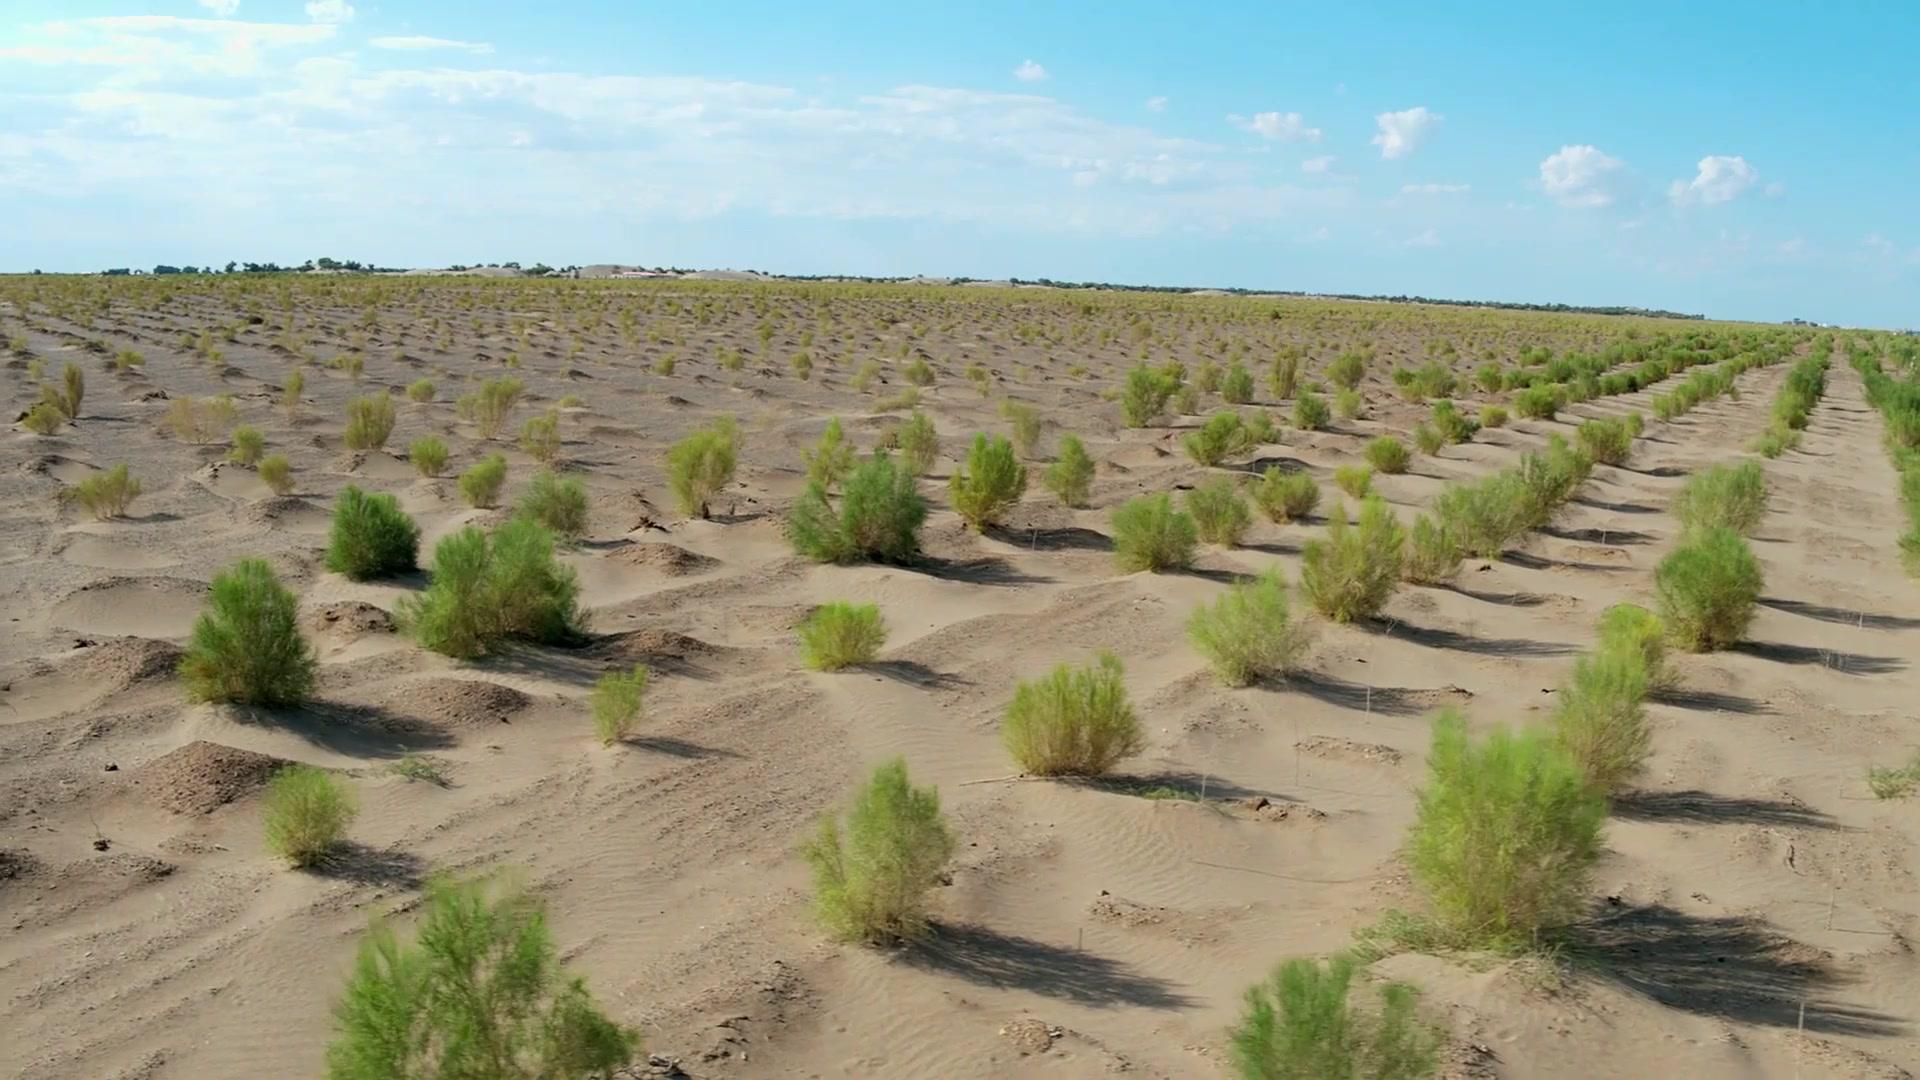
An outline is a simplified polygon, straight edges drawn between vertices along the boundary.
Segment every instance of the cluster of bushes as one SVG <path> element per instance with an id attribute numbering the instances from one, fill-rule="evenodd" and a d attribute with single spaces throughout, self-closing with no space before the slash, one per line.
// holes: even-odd
<path id="1" fill-rule="evenodd" d="M 1767 492 L 1764 475 L 1756 461 L 1733 466 L 1714 465 L 1691 476 L 1669 507 L 1684 527 L 1679 544 L 1656 566 L 1655 583 L 1661 614 L 1673 642 L 1692 651 L 1712 651 L 1738 643 L 1751 623 L 1764 580 L 1762 570 L 1745 537 L 1766 514 Z"/>
<path id="2" fill-rule="evenodd" d="M 837 510 L 823 484 L 813 480 L 790 511 L 786 523 L 788 539 L 798 553 L 817 562 L 851 562 L 865 560 L 906 563 L 919 556 L 919 532 L 929 511 L 926 500 L 918 491 L 914 472 L 881 449 L 854 467 L 844 480 Z"/>
<path id="3" fill-rule="evenodd" d="M 1824 393 L 1826 374 L 1830 361 L 1830 349 L 1823 344 L 1807 357 L 1795 364 L 1775 397 L 1767 429 L 1754 443 L 1753 449 L 1768 458 L 1778 457 L 1788 449 L 1798 446 L 1812 410 Z"/>
<path id="4" fill-rule="evenodd" d="M 1451 577 L 1463 556 L 1492 559 L 1527 531 L 1547 524 L 1555 513 L 1589 476 L 1595 459 L 1584 449 L 1577 449 L 1556 433 L 1542 452 L 1526 452 L 1515 466 L 1476 480 L 1451 482 L 1433 501 L 1430 514 L 1417 519 L 1408 537 L 1410 546 L 1404 569 L 1408 580 L 1433 584 Z"/>
<path id="5" fill-rule="evenodd" d="M 556 559 L 554 535 L 534 520 L 516 518 L 487 533 L 472 525 L 441 540 L 435 548 L 430 585 L 423 593 L 400 600 L 397 612 L 399 623 L 425 648 L 462 659 L 481 655 L 507 639 L 559 644 L 577 640 L 585 629 L 585 616 L 578 606 L 578 580 L 573 570 Z"/>
<path id="6" fill-rule="evenodd" d="M 690 517 L 708 518 L 711 500 L 733 480 L 741 440 L 737 423 L 729 415 L 714 421 L 677 442 L 669 450 L 666 461 L 668 484 L 682 513 Z"/>
<path id="7" fill-rule="evenodd" d="M 1882 414 L 1886 445 L 1899 475 L 1901 501 L 1908 516 L 1909 528 L 1900 540 L 1903 562 L 1910 574 L 1920 577 L 1920 379 L 1915 379 L 1913 362 L 1909 358 L 1907 378 L 1898 379 L 1885 373 L 1878 357 L 1864 351 L 1854 351 L 1852 361 L 1864 380 L 1868 401 Z"/>

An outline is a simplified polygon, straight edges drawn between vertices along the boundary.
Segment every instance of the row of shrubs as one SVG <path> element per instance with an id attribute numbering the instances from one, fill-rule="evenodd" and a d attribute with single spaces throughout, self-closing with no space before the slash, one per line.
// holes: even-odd
<path id="1" fill-rule="evenodd" d="M 1909 527 L 1900 540 L 1903 562 L 1910 574 L 1920 577 L 1920 364 L 1909 351 L 1905 358 L 1906 377 L 1897 378 L 1886 373 L 1878 356 L 1863 349 L 1852 352 L 1852 362 L 1863 378 L 1868 400 L 1882 415 L 1886 446 L 1899 475 L 1900 497 L 1908 517 Z"/>
<path id="2" fill-rule="evenodd" d="M 1797 362 L 1776 394 L 1767 429 L 1754 442 L 1752 449 L 1768 458 L 1776 458 L 1787 450 L 1798 446 L 1812 410 L 1824 393 L 1826 374 L 1830 361 L 1830 345 L 1822 339 L 1808 356 Z"/>

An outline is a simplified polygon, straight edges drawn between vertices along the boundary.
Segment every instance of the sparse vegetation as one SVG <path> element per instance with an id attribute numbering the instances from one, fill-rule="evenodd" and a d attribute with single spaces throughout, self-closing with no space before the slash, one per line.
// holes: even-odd
<path id="1" fill-rule="evenodd" d="M 798 629 L 803 659 L 807 667 L 821 671 L 834 671 L 872 661 L 885 643 L 886 627 L 876 604 L 862 605 L 835 601 L 816 608 Z"/>
<path id="2" fill-rule="evenodd" d="M 504 455 L 494 452 L 476 463 L 460 476 L 458 484 L 462 496 L 470 506 L 483 509 L 497 506 L 501 490 L 504 485 L 507 472 L 507 463 Z"/>
<path id="3" fill-rule="evenodd" d="M 1081 508 L 1087 505 L 1095 469 L 1095 463 L 1077 436 L 1069 434 L 1061 438 L 1057 458 L 1043 473 L 1043 483 L 1065 505 L 1071 508 Z"/>
<path id="4" fill-rule="evenodd" d="M 257 468 L 257 475 L 277 497 L 289 494 L 293 489 L 292 470 L 287 458 L 280 454 L 273 454 L 260 459 Z"/>
<path id="5" fill-rule="evenodd" d="M 77 482 L 67 490 L 68 496 L 83 507 L 98 520 L 109 520 L 123 516 L 131 504 L 142 492 L 141 482 L 129 474 L 129 465 L 122 463 L 109 470 L 95 473 Z"/>
<path id="6" fill-rule="evenodd" d="M 855 448 L 847 439 L 839 417 L 833 417 L 828 420 L 819 442 L 805 453 L 807 479 L 830 491 L 852 470 L 856 457 Z"/>
<path id="7" fill-rule="evenodd" d="M 1011 443 L 1005 438 L 976 434 L 964 465 L 956 469 L 950 478 L 949 493 L 953 508 L 974 531 L 980 532 L 999 522 L 1024 494 L 1028 479 L 1026 468 L 1019 460 Z"/>
<path id="8" fill-rule="evenodd" d="M 847 562 L 866 560 L 907 563 L 919 556 L 919 533 L 928 513 L 926 500 L 918 491 L 913 474 L 881 450 L 860 464 L 846 480 L 838 512 L 834 510 L 823 487 L 812 483 L 790 512 L 787 521 L 787 536 L 799 554 L 819 562 Z"/>
<path id="9" fill-rule="evenodd" d="M 711 500 L 733 480 L 740 442 L 738 427 L 730 417 L 725 417 L 693 433 L 675 444 L 668 453 L 666 467 L 669 485 L 681 512 L 689 517 L 708 518 Z"/>
<path id="10" fill-rule="evenodd" d="M 589 504 L 584 484 L 577 478 L 559 476 L 551 470 L 542 470 L 522 494 L 515 512 L 517 516 L 536 522 L 564 543 L 575 543 L 586 535 L 589 522 Z"/>
<path id="11" fill-rule="evenodd" d="M 447 444 L 437 436 L 425 436 L 413 441 L 409 448 L 409 459 L 418 475 L 429 478 L 441 475 L 447 463 L 449 454 Z"/>
<path id="12" fill-rule="evenodd" d="M 1393 475 L 1404 474 L 1411 465 L 1411 456 L 1404 443 L 1391 436 L 1381 436 L 1369 441 L 1365 451 L 1365 456 L 1369 465 L 1380 474 Z"/>
<path id="13" fill-rule="evenodd" d="M 1256 579 L 1231 585 L 1228 592 L 1213 603 L 1195 610 L 1187 622 L 1188 637 L 1226 686 L 1243 687 L 1262 677 L 1285 674 L 1296 667 L 1312 638 L 1307 626 L 1293 617 L 1286 581 L 1278 570 L 1270 570 Z"/>
<path id="14" fill-rule="evenodd" d="M 1204 542 L 1230 547 L 1238 545 L 1253 520 L 1237 481 L 1227 476 L 1219 476 L 1200 485 L 1187 493 L 1185 498 L 1186 510 L 1193 520 L 1198 538 Z"/>
<path id="15" fill-rule="evenodd" d="M 813 872 L 815 913 L 827 930 L 839 940 L 884 943 L 921 936 L 928 926 L 927 899 L 954 850 L 955 841 L 940 808 L 938 794 L 933 788 L 913 788 L 903 758 L 879 765 L 847 811 L 845 829 L 833 815 L 821 819 L 816 836 L 801 849 Z"/>
<path id="16" fill-rule="evenodd" d="M 1405 532 L 1384 500 L 1374 495 L 1362 500 L 1357 524 L 1350 523 L 1344 506 L 1337 503 L 1329 517 L 1326 537 L 1308 542 L 1303 551 L 1301 592 L 1321 614 L 1339 623 L 1372 617 L 1396 590 L 1403 568 Z"/>
<path id="17" fill-rule="evenodd" d="M 1247 991 L 1245 1012 L 1231 1033 L 1234 1067 L 1241 1080 L 1421 1080 L 1436 1074 L 1443 1042 L 1442 1034 L 1417 1016 L 1415 989 L 1405 983 L 1387 982 L 1379 988 L 1377 1005 L 1361 1009 L 1350 1000 L 1357 966 L 1352 958 L 1338 955 L 1326 962 L 1296 958 L 1281 965 L 1267 981 Z"/>
<path id="18" fill-rule="evenodd" d="M 280 768 L 266 785 L 263 814 L 267 850 L 301 868 L 319 864 L 339 845 L 358 810 L 352 793 L 328 771 L 298 764 Z"/>
<path id="19" fill-rule="evenodd" d="M 214 578 L 206 608 L 195 623 L 179 669 L 190 699 L 264 706 L 290 706 L 305 702 L 315 679 L 315 656 L 299 630 L 296 597 L 280 583 L 264 559 L 242 559 Z"/>
<path id="20" fill-rule="evenodd" d="M 1002 739 L 1014 761 L 1028 774 L 1044 776 L 1096 776 L 1104 773 L 1120 760 L 1140 751 L 1144 740 L 1125 686 L 1123 665 L 1110 653 L 1101 653 L 1093 664 L 1079 669 L 1059 664 L 1044 678 L 1019 683 L 1002 723 Z"/>
<path id="21" fill-rule="evenodd" d="M 1191 514 L 1176 509 L 1167 493 L 1155 493 L 1134 498 L 1114 509 L 1111 516 L 1116 563 L 1123 572 L 1154 571 L 1185 569 L 1191 566 L 1198 537 L 1197 525 Z"/>
<path id="22" fill-rule="evenodd" d="M 1310 474 L 1303 471 L 1287 471 L 1276 465 L 1268 467 L 1252 491 L 1253 501 L 1270 520 L 1283 523 L 1299 520 L 1312 512 L 1320 502 L 1320 491 Z"/>
<path id="23" fill-rule="evenodd" d="M 1669 509 L 1689 532 L 1724 527 L 1741 534 L 1750 534 L 1764 516 L 1767 508 L 1768 492 L 1763 471 L 1758 463 L 1749 461 L 1736 465 L 1714 465 L 1693 474 L 1673 499 Z"/>
<path id="24" fill-rule="evenodd" d="M 368 493 L 353 485 L 347 485 L 336 499 L 326 556 L 326 568 L 355 581 L 398 575 L 415 569 L 420 531 L 411 518 L 401 509 L 394 495 L 383 493 Z"/>
<path id="25" fill-rule="evenodd" d="M 391 396 L 383 392 L 355 399 L 349 402 L 347 412 L 347 424 L 342 438 L 348 449 L 361 451 L 380 449 L 384 446 L 396 422 L 396 413 Z"/>
<path id="26" fill-rule="evenodd" d="M 590 700 L 590 706 L 595 731 L 604 746 L 610 746 L 625 740 L 632 732 L 640 719 L 644 695 L 650 676 L 649 668 L 637 664 L 630 669 L 609 671 L 596 680 Z"/>

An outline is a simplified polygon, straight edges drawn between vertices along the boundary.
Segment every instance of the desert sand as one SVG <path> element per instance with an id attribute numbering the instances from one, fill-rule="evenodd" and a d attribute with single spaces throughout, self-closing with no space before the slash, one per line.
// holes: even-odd
<path id="1" fill-rule="evenodd" d="M 1239 577 L 1277 565 L 1291 578 L 1325 520 L 1256 525 L 1242 548 L 1206 547 L 1193 574 L 1119 574 L 1107 547 L 1114 504 L 1202 479 L 1179 440 L 1203 415 L 1130 430 L 1105 398 L 1140 352 L 1197 366 L 1241 341 L 1276 422 L 1263 371 L 1278 347 L 1301 346 L 1309 379 L 1340 350 L 1372 345 L 1364 414 L 1263 447 L 1225 467 L 1302 466 L 1324 481 L 1377 433 L 1407 434 L 1427 410 L 1396 398 L 1389 371 L 1452 342 L 1460 372 L 1531 346 L 1592 351 L 1623 336 L 1758 331 L 1682 322 L 1298 301 L 1158 297 L 1145 301 L 1037 291 L 667 283 L 517 283 L 342 278 L 176 287 L 10 283 L 0 309 L 12 409 L 34 401 L 29 359 L 82 365 L 90 388 L 78 422 L 49 438 L 12 430 L 1 474 L 0 886 L 0 1074 L 35 1079 L 317 1076 L 331 1032 L 329 1012 L 370 919 L 407 919 L 427 874 L 511 868 L 544 900 L 563 954 L 613 1016 L 645 1032 L 634 1074 L 712 1077 L 1218 1076 L 1243 992 L 1285 957 L 1335 951 L 1389 907 L 1417 904 L 1397 852 L 1415 805 L 1433 710 L 1459 704 L 1479 726 L 1537 721 L 1609 603 L 1650 599 L 1653 567 L 1678 533 L 1666 501 L 1691 469 L 1743 457 L 1789 364 L 1748 371 L 1732 396 L 1646 429 L 1626 467 L 1601 466 L 1555 521 L 1497 560 L 1469 560 L 1450 587 L 1402 587 L 1377 623 L 1317 626 L 1305 673 L 1224 690 L 1185 640 L 1186 615 Z M 1678 660 L 1683 688 L 1653 703 L 1653 768 L 1613 809 L 1583 949 L 1558 964 L 1401 954 L 1375 971 L 1419 986 L 1457 1077 L 1898 1077 L 1919 1069 L 1920 802 L 1872 799 L 1862 774 L 1920 744 L 1920 593 L 1899 567 L 1897 485 L 1856 372 L 1837 360 L 1801 447 L 1765 464 L 1772 506 L 1753 543 L 1767 574 L 1762 612 L 1741 648 Z M 422 650 L 392 628 L 394 603 L 426 576 L 355 585 L 321 568 L 331 498 L 347 483 L 396 494 L 431 543 L 463 525 L 507 516 L 466 507 L 452 479 L 418 479 L 403 455 L 411 438 L 440 433 L 461 470 L 483 450 L 451 403 L 485 376 L 522 378 L 529 395 L 493 446 L 511 461 L 505 505 L 537 470 L 510 432 L 564 396 L 562 460 L 594 495 L 589 538 L 564 558 L 579 571 L 595 637 L 579 650 L 522 647 L 466 664 Z M 926 942 L 883 950 L 828 941 L 811 920 L 799 842 L 880 760 L 897 754 L 939 791 L 960 842 Z M 781 517 L 803 486 L 802 452 L 837 415 L 863 451 L 904 412 L 874 410 L 901 389 L 906 357 L 926 357 L 939 374 L 919 399 L 944 438 L 921 566 L 819 566 L 795 557 Z M 188 704 L 172 668 L 214 573 L 243 555 L 265 556 L 296 593 L 322 665 L 316 702 L 292 711 Z M 1110 784 L 1015 779 L 996 729 L 1015 682 L 1102 649 L 1122 658 L 1149 744 Z M 1042 409 L 1048 454 L 1061 432 L 1080 434 L 1099 464 L 1091 509 L 1067 510 L 1035 484 L 1003 529 L 970 534 L 945 504 L 945 475 L 974 431 L 1002 432 L 1001 397 Z M 320 872 L 291 871 L 261 847 L 259 786 L 285 760 L 341 770 L 362 800 L 349 849 Z M 1646 409 L 1649 390 L 1574 404 L 1556 420 L 1516 420 L 1374 484 L 1407 518 L 1452 479 L 1498 470 L 1580 419 Z M 169 398 L 225 393 L 294 465 L 295 491 L 275 497 L 249 468 L 160 432 Z M 683 519 L 661 481 L 666 446 L 723 412 L 741 421 L 741 468 L 709 521 Z M 830 675 L 801 668 L 792 628 L 816 603 L 876 602 L 892 630 L 880 663 Z M 583 704 L 595 677 L 637 660 L 654 672 L 639 736 L 602 748 Z M 405 404 L 387 451 L 346 452 L 339 432 L 347 399 L 425 377 L 438 387 L 431 404 Z M 98 522 L 57 498 L 65 485 L 124 461 L 146 488 L 125 519 Z M 297 412 L 276 404 L 296 351 L 311 359 Z M 409 753 L 444 763 L 446 787 L 391 771 Z M 216 361 L 179 338 L 226 325 Z M 883 381 L 857 392 L 849 378 L 876 357 Z M 357 380 L 327 362 L 354 350 L 365 358 Z M 121 349 L 143 354 L 139 371 L 112 370 Z"/>

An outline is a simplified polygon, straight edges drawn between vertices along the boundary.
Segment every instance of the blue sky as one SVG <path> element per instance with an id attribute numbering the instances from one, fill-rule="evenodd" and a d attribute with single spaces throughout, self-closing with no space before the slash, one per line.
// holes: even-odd
<path id="1" fill-rule="evenodd" d="M 1736 318 L 1807 318 L 1872 326 L 1920 326 L 1920 22 L 1908 4 L 1239 4 L 971 5 L 514 3 L 377 0 L 13 0 L 0 15 L 0 268 L 48 270 L 336 256 L 411 266 L 504 259 L 748 267 L 779 272 L 1008 276 L 1656 306 Z"/>

